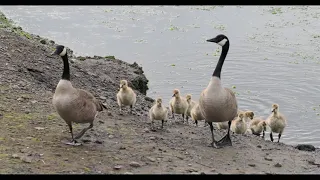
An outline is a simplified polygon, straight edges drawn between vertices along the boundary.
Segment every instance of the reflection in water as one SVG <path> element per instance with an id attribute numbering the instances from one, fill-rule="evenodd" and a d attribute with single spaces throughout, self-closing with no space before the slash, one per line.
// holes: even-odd
<path id="1" fill-rule="evenodd" d="M 251 6 L 241 7 L 229 6 L 223 7 L 203 6 L 61 6 L 1 6 L 0 10 L 28 31 L 52 39 L 73 49 L 77 55 L 113 55 L 117 58 L 131 63 L 135 61 L 142 65 L 149 80 L 150 89 L 148 95 L 154 98 L 161 95 L 165 103 L 168 103 L 173 89 L 178 87 L 182 94 L 191 93 L 194 99 L 198 99 L 201 91 L 207 84 L 219 57 L 221 50 L 219 46 L 204 41 L 221 33 L 226 34 L 230 40 L 230 49 L 222 71 L 222 82 L 227 87 L 233 87 L 236 92 L 240 109 L 249 109 L 255 111 L 257 115 L 266 118 L 270 113 L 271 103 L 279 103 L 280 110 L 288 119 L 288 125 L 281 139 L 285 143 L 293 144 L 302 143 L 311 143 L 320 147 L 320 136 L 317 128 L 320 124 L 320 103 L 316 96 L 319 91 L 319 53 L 319 46 L 318 39 L 320 35 L 316 30 L 320 25 L 317 21 L 320 15 L 318 6 L 269 7 L 265 6 L 261 7 Z"/>

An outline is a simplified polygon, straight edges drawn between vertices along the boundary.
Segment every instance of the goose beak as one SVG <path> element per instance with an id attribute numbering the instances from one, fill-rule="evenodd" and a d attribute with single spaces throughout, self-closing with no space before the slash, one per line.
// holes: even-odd
<path id="1" fill-rule="evenodd" d="M 52 55 L 58 55 L 58 53 L 56 49 L 53 53 L 50 54 Z"/>
<path id="2" fill-rule="evenodd" d="M 216 38 L 212 38 L 212 39 L 205 40 L 208 42 L 212 42 L 217 43 Z"/>

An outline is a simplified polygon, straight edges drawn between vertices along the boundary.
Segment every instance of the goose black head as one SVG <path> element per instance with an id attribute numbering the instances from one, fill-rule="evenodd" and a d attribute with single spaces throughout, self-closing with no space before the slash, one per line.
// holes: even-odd
<path id="1" fill-rule="evenodd" d="M 226 35 L 220 34 L 215 37 L 211 39 L 206 40 L 209 42 L 213 42 L 219 44 L 220 46 L 224 46 L 226 43 L 227 42 L 229 41 L 227 37 L 225 36 Z"/>
<path id="2" fill-rule="evenodd" d="M 56 45 L 56 49 L 54 53 L 52 54 L 55 55 L 65 56 L 67 52 L 66 48 L 62 45 L 58 45 L 57 47 Z"/>

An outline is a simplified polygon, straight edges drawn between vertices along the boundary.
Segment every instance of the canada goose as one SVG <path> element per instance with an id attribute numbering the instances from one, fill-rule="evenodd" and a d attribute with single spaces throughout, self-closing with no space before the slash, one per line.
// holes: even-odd
<path id="1" fill-rule="evenodd" d="M 120 108 L 120 114 L 122 111 L 122 107 L 126 106 L 130 106 L 131 111 L 130 112 L 132 115 L 133 106 L 135 105 L 136 101 L 136 95 L 132 88 L 128 86 L 128 84 L 127 80 L 121 80 L 120 83 L 120 88 L 118 93 L 117 94 L 117 102 Z"/>
<path id="2" fill-rule="evenodd" d="M 186 98 L 188 105 L 186 116 L 187 123 L 188 121 L 188 117 L 191 116 L 191 111 L 192 109 L 197 103 L 190 98 L 192 98 L 191 94 L 187 94 L 186 97 Z"/>
<path id="3" fill-rule="evenodd" d="M 102 111 L 105 106 L 94 97 L 91 93 L 81 89 L 74 88 L 70 80 L 70 72 L 68 59 L 67 52 L 66 48 L 62 45 L 57 45 L 54 53 L 52 53 L 56 55 L 60 55 L 63 61 L 64 67 L 62 77 L 56 87 L 53 97 L 52 101 L 53 105 L 60 116 L 66 122 L 69 127 L 72 139 L 71 141 L 66 144 L 73 145 L 79 145 L 82 143 L 77 143 L 76 139 L 81 138 L 87 130 L 93 128 L 93 122 L 95 118 L 98 114 L 98 112 Z M 85 128 L 74 138 L 72 128 L 72 122 L 77 123 L 90 123 L 89 127 Z"/>
<path id="4" fill-rule="evenodd" d="M 161 127 L 163 130 L 163 125 L 165 120 L 167 120 L 168 110 L 166 107 L 163 107 L 162 102 L 162 98 L 157 98 L 156 103 L 150 108 L 149 112 L 149 116 L 152 124 L 152 129 L 154 126 L 153 127 L 154 120 L 160 120 L 162 121 L 162 125 Z"/>
<path id="5" fill-rule="evenodd" d="M 240 112 L 237 119 L 236 117 L 236 119 L 232 121 L 231 125 L 231 129 L 234 133 L 239 134 L 245 134 L 245 133 L 247 129 L 247 124 L 245 120 L 245 113 L 241 112 L 241 114 Z"/>
<path id="6" fill-rule="evenodd" d="M 178 89 L 174 89 L 172 98 L 169 103 L 169 107 L 171 112 L 172 112 L 172 118 L 176 118 L 174 116 L 174 114 L 182 114 L 183 121 L 184 123 L 184 118 L 187 112 L 188 104 L 185 98 L 181 97 L 180 95 L 180 91 Z"/>
<path id="7" fill-rule="evenodd" d="M 191 114 L 191 118 L 195 121 L 196 126 L 198 126 L 198 121 L 203 120 L 205 120 L 204 117 L 201 113 L 200 108 L 198 103 L 196 103 L 196 105 L 191 109 L 191 113 L 189 114 Z M 207 122 L 205 121 L 205 126 L 207 126 Z"/>
<path id="8" fill-rule="evenodd" d="M 272 114 L 267 118 L 266 123 L 271 129 L 270 136 L 271 141 L 273 142 L 273 137 L 272 132 L 277 133 L 278 133 L 278 141 L 279 143 L 282 134 L 287 124 L 287 120 L 286 119 L 279 111 L 279 105 L 277 104 L 273 104 L 272 107 Z"/>
<path id="9" fill-rule="evenodd" d="M 203 90 L 200 96 L 199 103 L 200 109 L 206 120 L 209 123 L 212 136 L 212 141 L 211 145 L 216 148 L 227 146 L 233 146 L 230 137 L 230 130 L 231 122 L 237 114 L 238 108 L 237 101 L 234 92 L 228 88 L 224 88 L 221 83 L 221 72 L 223 64 L 228 52 L 230 44 L 228 38 L 224 35 L 220 34 L 213 38 L 206 41 L 216 43 L 222 47 L 222 51 L 219 60 L 213 73 L 210 81 L 206 89 Z M 226 135 L 222 139 L 217 142 L 215 141 L 213 131 L 213 127 L 212 122 L 225 122 L 228 121 L 228 131 Z"/>
<path id="10" fill-rule="evenodd" d="M 256 118 L 252 120 L 249 124 L 249 129 L 251 130 L 252 134 L 259 136 L 260 136 L 261 132 L 263 133 L 263 137 L 262 135 L 263 139 L 265 135 L 266 127 L 267 125 L 265 120 L 258 118 Z"/>

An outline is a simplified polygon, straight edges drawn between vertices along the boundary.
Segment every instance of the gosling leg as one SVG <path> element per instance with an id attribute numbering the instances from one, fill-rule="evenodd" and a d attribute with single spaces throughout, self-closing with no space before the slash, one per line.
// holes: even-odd
<path id="1" fill-rule="evenodd" d="M 272 132 L 271 130 L 270 137 L 271 141 L 273 142 L 274 141 Z"/>

